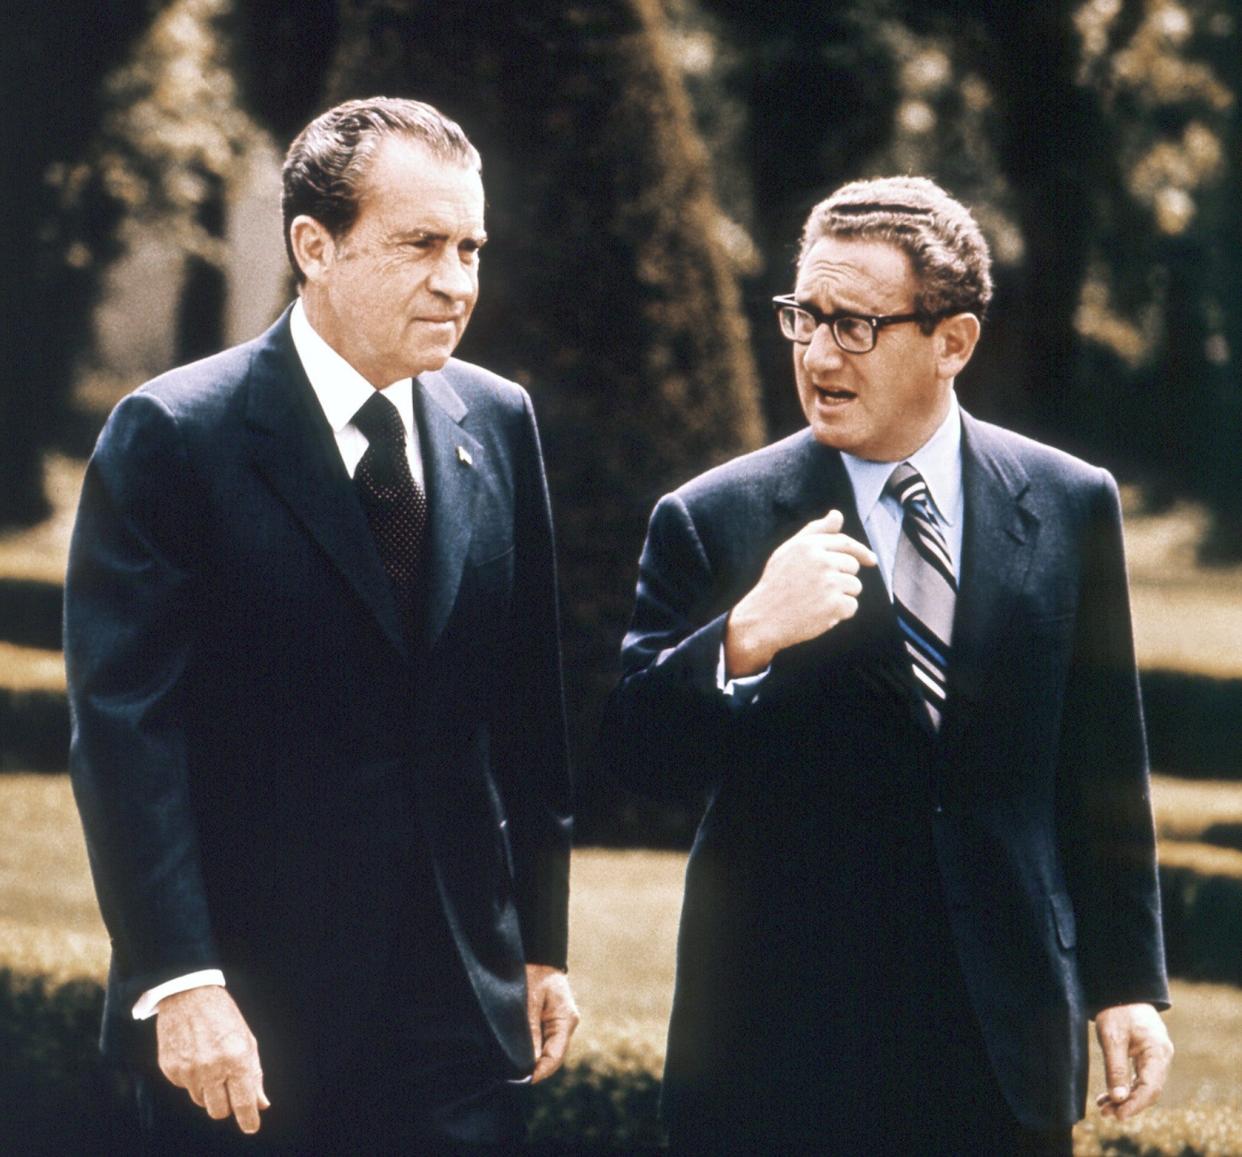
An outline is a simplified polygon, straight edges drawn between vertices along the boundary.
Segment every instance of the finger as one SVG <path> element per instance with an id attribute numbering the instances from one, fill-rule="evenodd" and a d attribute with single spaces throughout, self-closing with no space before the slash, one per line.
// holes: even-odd
<path id="1" fill-rule="evenodd" d="M 569 1045 L 572 1029 L 571 1023 L 562 1019 L 546 1023 L 544 1029 L 543 1048 L 532 1075 L 532 1083 L 537 1083 L 556 1072 L 563 1064 Z"/>
<path id="2" fill-rule="evenodd" d="M 1149 1046 L 1141 1051 L 1136 1062 L 1136 1078 L 1129 1096 L 1118 1108 L 1118 1116 L 1123 1119 L 1136 1115 L 1158 1100 L 1166 1083 L 1171 1063 L 1171 1054 L 1165 1050 Z"/>
<path id="3" fill-rule="evenodd" d="M 230 1110 L 242 1132 L 249 1134 L 256 1133 L 260 1127 L 258 1089 L 255 1080 L 245 1077 L 230 1077 L 226 1083 Z"/>
<path id="4" fill-rule="evenodd" d="M 844 523 L 844 517 L 841 511 L 833 509 L 825 515 L 806 524 L 801 533 L 836 533 L 840 531 Z"/>
<path id="5" fill-rule="evenodd" d="M 1126 1120 L 1139 1114 L 1156 1102 L 1161 1094 L 1163 1088 L 1148 1084 L 1140 1079 L 1135 1082 L 1127 1099 L 1114 1108 L 1115 1116 L 1120 1120 Z"/>
<path id="6" fill-rule="evenodd" d="M 857 575 L 846 572 L 831 572 L 821 576 L 816 589 L 821 598 L 835 600 L 847 598 L 855 599 L 862 593 L 862 582 Z"/>
<path id="7" fill-rule="evenodd" d="M 271 1107 L 271 1103 L 266 1094 L 263 1084 L 262 1074 L 260 1072 L 257 1087 L 257 1097 L 259 1108 L 265 1110 Z"/>
<path id="8" fill-rule="evenodd" d="M 857 574 L 862 564 L 856 555 L 833 549 L 827 549 L 824 553 L 824 561 L 835 571 L 845 574 Z"/>
<path id="9" fill-rule="evenodd" d="M 855 575 L 844 575 L 836 582 L 839 593 L 850 598 L 855 604 L 854 610 L 857 610 L 856 601 L 862 590 L 862 583 Z"/>
<path id="10" fill-rule="evenodd" d="M 228 1094 L 222 1081 L 204 1086 L 202 1093 L 202 1103 L 210 1117 L 217 1120 L 222 1120 L 228 1117 L 231 1112 Z"/>
<path id="11" fill-rule="evenodd" d="M 823 545 L 831 552 L 852 558 L 861 566 L 877 566 L 877 557 L 869 547 L 848 535 L 840 534 L 833 534 L 827 538 Z"/>

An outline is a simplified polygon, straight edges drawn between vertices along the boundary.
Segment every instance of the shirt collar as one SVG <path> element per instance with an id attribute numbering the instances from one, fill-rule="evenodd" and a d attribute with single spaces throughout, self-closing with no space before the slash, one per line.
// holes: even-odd
<path id="1" fill-rule="evenodd" d="M 316 332 L 307 317 L 300 297 L 294 304 L 290 317 L 290 334 L 297 353 L 325 416 L 335 435 L 339 435 L 351 422 L 358 409 L 373 395 L 374 387 Z M 413 381 L 408 376 L 386 386 L 379 391 L 395 405 L 410 437 L 415 429 L 413 405 Z"/>
<path id="2" fill-rule="evenodd" d="M 937 514 L 946 524 L 952 525 L 960 507 L 962 490 L 961 471 L 961 426 L 960 411 L 955 394 L 951 392 L 948 412 L 939 427 L 921 447 L 905 459 L 919 471 L 926 483 Z M 860 519 L 866 525 L 896 464 L 892 462 L 875 462 L 863 459 L 842 451 L 842 458 L 851 482 Z"/>

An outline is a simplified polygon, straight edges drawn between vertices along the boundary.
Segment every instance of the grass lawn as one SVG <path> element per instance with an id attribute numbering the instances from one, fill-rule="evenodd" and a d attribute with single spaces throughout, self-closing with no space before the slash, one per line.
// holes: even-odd
<path id="1" fill-rule="evenodd" d="M 1136 495 L 1127 490 L 1126 543 L 1137 654 L 1141 667 L 1223 678 L 1242 678 L 1242 565 L 1208 568 L 1197 565 L 1194 552 L 1207 527 L 1207 516 L 1201 508 L 1181 502 L 1162 514 L 1135 513 Z"/>
<path id="2" fill-rule="evenodd" d="M 581 1066 L 612 1073 L 659 1072 L 673 976 L 676 924 L 680 906 L 684 856 L 678 853 L 587 849 L 576 853 L 573 876 L 571 973 L 583 1015 L 573 1054 Z M 108 946 L 95 909 L 82 840 L 66 776 L 12 774 L 0 778 L 0 964 L 22 974 L 45 974 L 60 982 L 77 977 L 103 978 Z M 1180 982 L 1174 985 L 1174 1008 L 1167 1018 L 1179 1052 L 1162 1105 L 1126 1129 L 1092 1116 L 1077 1128 L 1077 1154 L 1242 1154 L 1242 991 L 1226 986 Z M 1193 838 L 1194 802 L 1177 795 L 1181 786 L 1160 781 L 1156 803 L 1173 799 L 1161 829 Z"/>

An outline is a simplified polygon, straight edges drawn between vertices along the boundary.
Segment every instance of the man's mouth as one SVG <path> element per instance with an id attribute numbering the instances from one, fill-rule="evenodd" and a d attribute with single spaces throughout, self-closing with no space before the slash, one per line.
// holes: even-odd
<path id="1" fill-rule="evenodd" d="M 857 396 L 855 392 L 841 387 L 831 386 L 827 387 L 814 387 L 817 398 L 822 403 L 828 405 L 842 404 L 851 401 Z"/>

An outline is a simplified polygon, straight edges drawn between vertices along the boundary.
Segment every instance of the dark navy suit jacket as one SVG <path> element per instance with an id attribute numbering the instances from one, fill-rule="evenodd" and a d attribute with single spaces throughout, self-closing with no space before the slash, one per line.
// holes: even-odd
<path id="1" fill-rule="evenodd" d="M 858 614 L 820 638 L 779 653 L 754 702 L 738 706 L 717 690 L 717 667 L 727 611 L 756 583 L 773 548 L 832 507 L 845 514 L 845 533 L 866 542 L 841 456 L 803 432 L 710 471 L 661 500 L 652 517 L 640 565 L 636 609 L 623 649 L 623 677 L 607 709 L 603 749 L 618 777 L 642 791 L 709 794 L 688 872 L 664 1093 L 670 1117 L 705 1097 L 711 1112 L 723 1111 L 727 1087 L 753 1112 L 746 1088 L 766 1068 L 799 1065 L 788 1044 L 793 1026 L 838 1015 L 859 970 L 887 967 L 866 926 L 851 923 L 858 896 L 877 896 L 876 876 L 891 876 L 894 897 L 903 895 L 901 856 L 874 854 L 871 837 L 888 814 L 916 802 L 934 886 L 994 1074 L 1018 1119 L 1032 1128 L 1065 1128 L 1084 1111 L 1088 1015 L 1114 1003 L 1167 1000 L 1144 735 L 1132 642 L 1117 490 L 1107 472 L 964 414 L 963 465 L 965 516 L 960 587 L 942 730 L 934 735 L 922 712 L 883 581 L 876 568 L 864 569 Z M 833 1063 L 854 1064 L 849 1041 L 841 1041 Z"/>
<path id="2" fill-rule="evenodd" d="M 129 1009 L 143 990 L 190 970 L 221 967 L 248 1016 L 287 999 L 291 1022 L 322 993 L 334 993 L 341 1019 L 325 1018 L 321 1035 L 364 1031 L 373 996 L 368 986 L 392 940 L 402 855 L 416 842 L 425 855 L 455 948 L 493 1033 L 515 1072 L 534 1064 L 524 1007 L 524 963 L 565 964 L 570 822 L 552 536 L 539 443 L 529 399 L 518 386 L 456 359 L 416 380 L 415 395 L 430 512 L 426 594 L 419 639 L 409 643 L 360 504 L 290 339 L 287 314 L 257 340 L 170 372 L 123 400 L 108 421 L 89 465 L 71 550 L 66 597 L 66 650 L 73 724 L 71 769 L 102 912 L 114 946 L 103 1037 L 106 1051 L 139 1048 Z"/>

